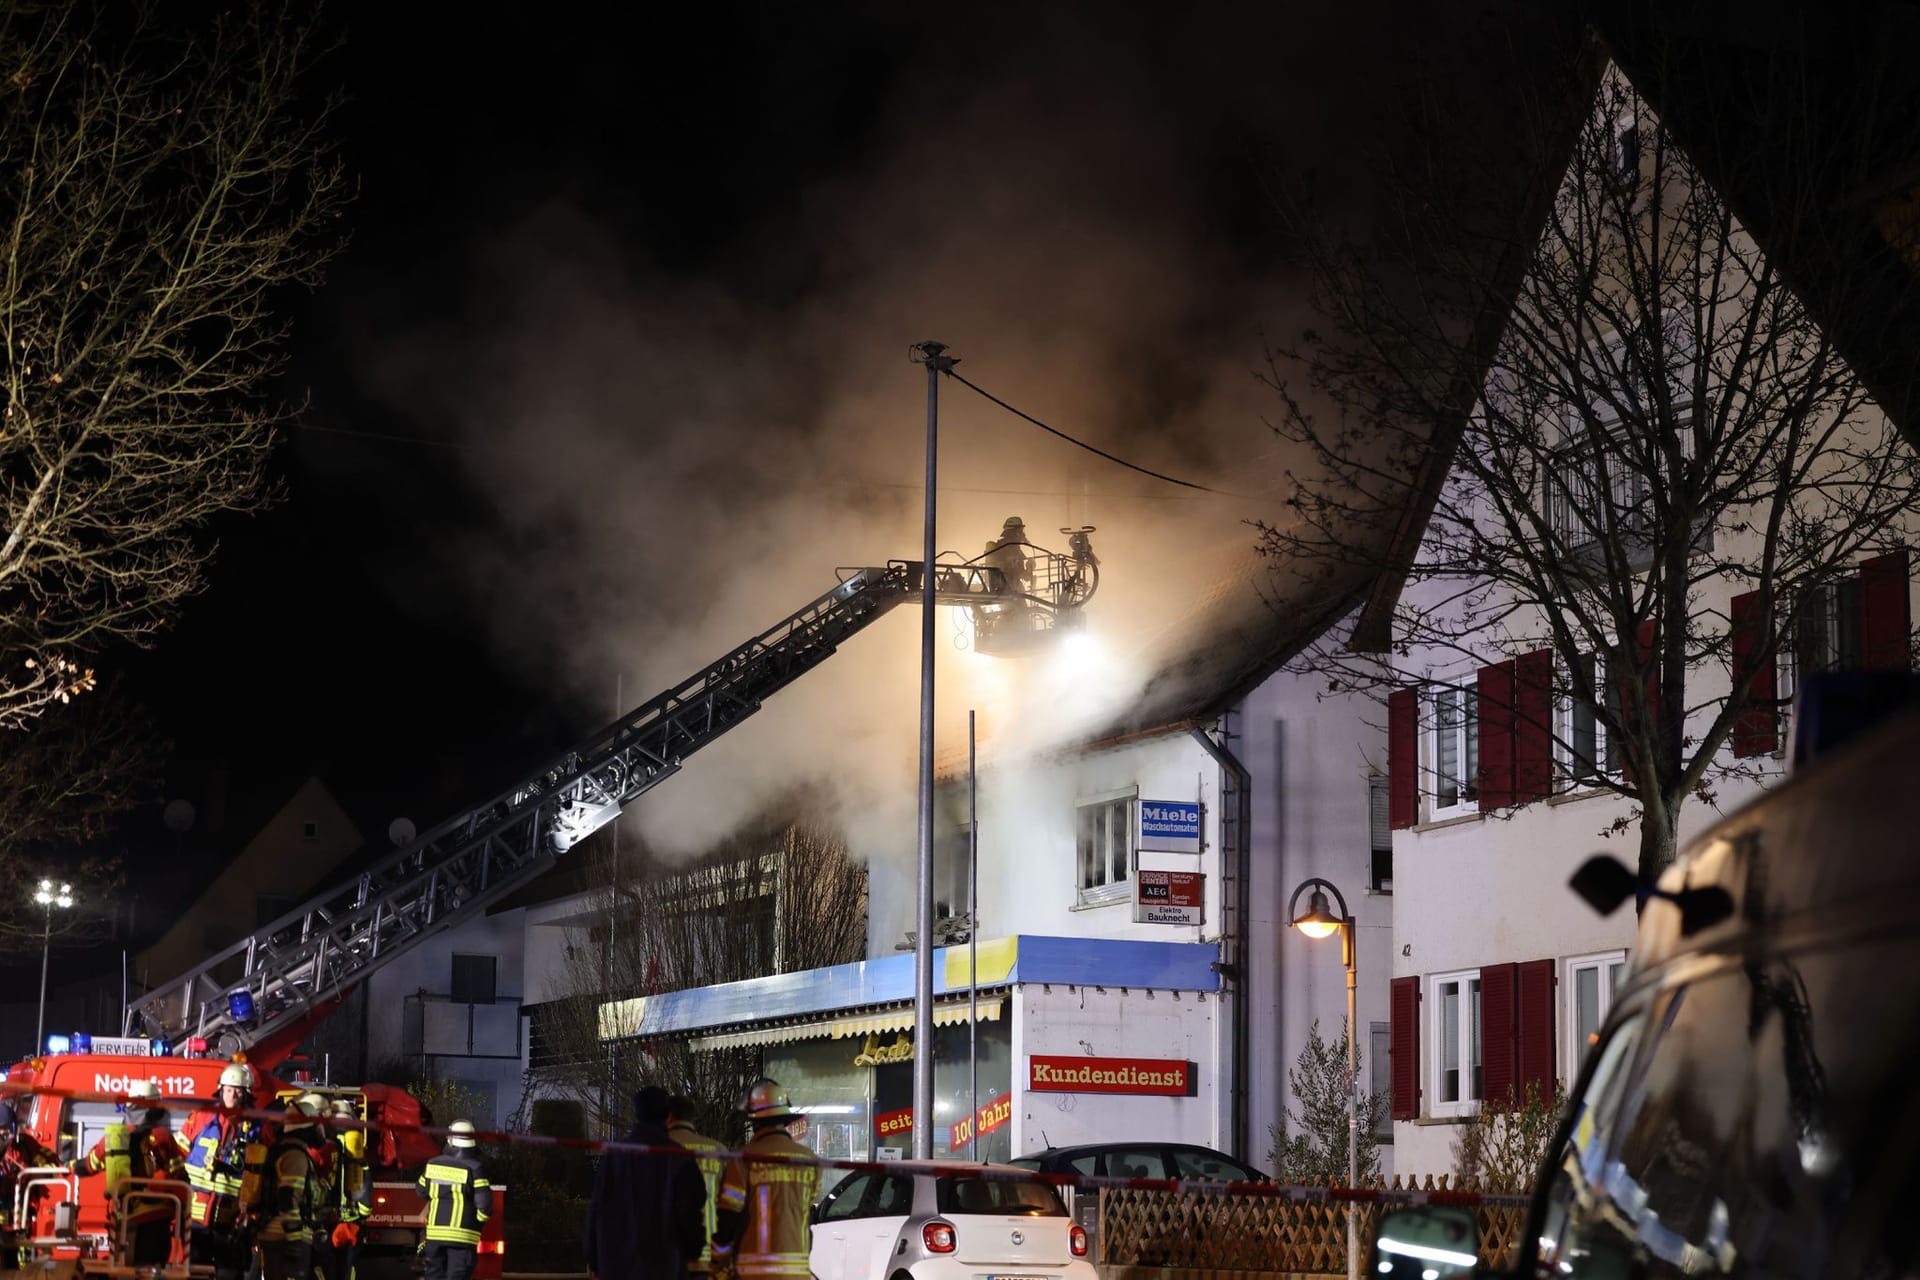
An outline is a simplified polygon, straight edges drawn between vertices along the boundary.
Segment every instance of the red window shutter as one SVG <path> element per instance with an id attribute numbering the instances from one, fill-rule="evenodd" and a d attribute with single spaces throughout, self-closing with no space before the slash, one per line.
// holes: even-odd
<path id="1" fill-rule="evenodd" d="M 1770 703 L 1777 699 L 1777 664 L 1772 654 L 1760 659 L 1758 652 L 1766 643 L 1766 618 L 1761 606 L 1760 592 L 1755 591 L 1734 597 L 1730 603 L 1731 639 L 1731 665 L 1734 690 L 1743 690 L 1757 703 Z M 1777 710 L 1770 705 L 1758 705 L 1745 712 L 1735 724 L 1732 735 L 1733 754 L 1737 757 L 1751 757 L 1770 753 L 1778 747 Z"/>
<path id="2" fill-rule="evenodd" d="M 1517 1026 L 1517 966 L 1510 963 L 1483 967 L 1480 971 L 1481 998 L 1481 1057 L 1483 1072 L 1483 1101 L 1495 1110 L 1510 1107 L 1518 1100 Z"/>
<path id="3" fill-rule="evenodd" d="M 1520 804 L 1547 798 L 1552 791 L 1552 689 L 1553 659 L 1551 650 L 1543 649 L 1521 655 L 1515 662 L 1514 699 L 1514 802 Z"/>
<path id="4" fill-rule="evenodd" d="M 1910 666 L 1910 639 L 1911 629 L 1908 553 L 1905 548 L 1861 562 L 1860 570 L 1860 646 L 1862 667 L 1867 670 L 1906 671 Z"/>
<path id="5" fill-rule="evenodd" d="M 1417 704 L 1415 691 L 1411 689 L 1392 690 L 1388 698 L 1388 758 L 1389 819 L 1391 829 L 1411 828 L 1417 822 L 1418 804 Z"/>
<path id="6" fill-rule="evenodd" d="M 1477 704 L 1479 779 L 1478 807 L 1482 812 L 1510 807 L 1514 802 L 1514 663 L 1506 662 L 1480 668 L 1477 677 Z"/>
<path id="7" fill-rule="evenodd" d="M 1419 1117 L 1419 1024 L 1420 980 L 1417 976 L 1392 979 L 1390 986 L 1391 1119 L 1411 1120 Z"/>
<path id="8" fill-rule="evenodd" d="M 1537 1086 L 1541 1099 L 1551 1099 L 1555 1088 L 1556 1074 L 1555 1052 L 1556 962 L 1552 959 L 1543 959 L 1517 965 L 1517 1090 L 1523 1099 L 1528 1086 Z"/>

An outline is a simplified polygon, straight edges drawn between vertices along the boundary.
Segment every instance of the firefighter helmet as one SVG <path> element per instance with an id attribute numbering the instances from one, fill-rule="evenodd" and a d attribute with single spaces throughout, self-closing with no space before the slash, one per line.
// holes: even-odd
<path id="1" fill-rule="evenodd" d="M 476 1146 L 475 1127 L 471 1122 L 464 1120 L 456 1120 L 449 1126 L 448 1145 L 459 1148 L 471 1148 Z"/>
<path id="2" fill-rule="evenodd" d="M 284 1125 L 289 1130 L 309 1127 L 320 1110 L 318 1095 L 308 1094 L 287 1100 Z"/>
<path id="3" fill-rule="evenodd" d="M 331 1100 L 330 1107 L 331 1112 L 334 1117 L 355 1120 L 359 1119 L 358 1110 L 353 1100 L 347 1097 L 336 1097 Z"/>
<path id="4" fill-rule="evenodd" d="M 129 1100 L 159 1097 L 159 1090 L 156 1082 L 149 1078 L 133 1079 L 127 1085 L 126 1096 Z"/>
<path id="5" fill-rule="evenodd" d="M 219 1078 L 219 1087 L 223 1088 L 231 1086 L 249 1090 L 253 1087 L 254 1081 L 252 1069 L 245 1062 L 231 1062 L 223 1069 Z"/>
<path id="6" fill-rule="evenodd" d="M 798 1114 L 792 1108 L 789 1096 L 776 1080 L 763 1077 L 754 1082 L 746 1094 L 744 1109 L 750 1121 L 791 1119 Z"/>

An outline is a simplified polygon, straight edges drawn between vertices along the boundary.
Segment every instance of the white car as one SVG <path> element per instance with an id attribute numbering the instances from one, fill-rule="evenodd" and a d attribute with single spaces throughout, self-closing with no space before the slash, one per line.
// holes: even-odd
<path id="1" fill-rule="evenodd" d="M 998 1280 L 1095 1280 L 1086 1231 L 1071 1220 L 1050 1184 L 1020 1180 L 1023 1171 L 1007 1166 L 956 1162 L 936 1172 L 855 1171 L 836 1185 L 814 1210 L 809 1265 L 817 1280 L 975 1280 L 986 1275 Z M 987 1170 L 1007 1177 L 982 1177 Z"/>

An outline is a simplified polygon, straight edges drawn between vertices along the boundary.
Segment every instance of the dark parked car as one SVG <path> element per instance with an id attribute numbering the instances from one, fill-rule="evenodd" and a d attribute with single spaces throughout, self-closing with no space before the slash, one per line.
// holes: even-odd
<path id="1" fill-rule="evenodd" d="M 1049 1173 L 1096 1176 L 1217 1181 L 1271 1181 L 1265 1173 L 1225 1154 L 1197 1145 L 1145 1141 L 1054 1148 L 1009 1162 L 1014 1166 Z"/>

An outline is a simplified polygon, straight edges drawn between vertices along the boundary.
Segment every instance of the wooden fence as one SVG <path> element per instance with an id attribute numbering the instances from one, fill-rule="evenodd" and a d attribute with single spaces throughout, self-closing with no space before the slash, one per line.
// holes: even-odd
<path id="1" fill-rule="evenodd" d="M 1097 1259 L 1107 1280 L 1138 1280 L 1166 1276 L 1169 1268 L 1184 1280 L 1213 1274 L 1221 1279 L 1287 1275 L 1345 1274 L 1347 1205 L 1223 1193 L 1152 1191 L 1106 1188 L 1100 1191 Z M 1516 1207 L 1478 1208 L 1481 1260 L 1490 1267 L 1505 1268 L 1512 1258 L 1526 1210 Z M 1480 1191 L 1480 1185 L 1447 1177 L 1400 1178 L 1374 1184 L 1390 1190 Z M 1360 1246 L 1364 1252 L 1384 1205 L 1356 1205 Z"/>

